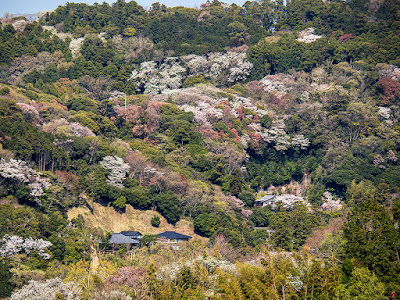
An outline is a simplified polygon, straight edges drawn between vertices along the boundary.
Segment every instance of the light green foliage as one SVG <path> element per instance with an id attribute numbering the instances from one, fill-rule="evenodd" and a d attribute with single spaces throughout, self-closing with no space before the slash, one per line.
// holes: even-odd
<path id="1" fill-rule="evenodd" d="M 379 300 L 388 299 L 385 295 L 385 285 L 379 281 L 378 277 L 370 272 L 367 268 L 357 268 L 352 272 L 352 277 L 348 285 L 340 285 L 338 291 L 338 299 L 342 299 L 345 300 L 349 299 L 362 300 L 374 299 Z"/>
<path id="2" fill-rule="evenodd" d="M 121 196 L 117 198 L 113 203 L 114 206 L 119 209 L 124 209 L 126 207 L 127 199 L 126 200 L 125 196 Z"/>
<path id="3" fill-rule="evenodd" d="M 203 75 L 194 75 L 185 79 L 183 83 L 182 82 L 182 87 L 185 88 L 194 86 L 198 84 L 205 84 L 206 82 L 206 81 Z"/>
<path id="4" fill-rule="evenodd" d="M 362 202 L 371 201 L 375 200 L 375 196 L 377 195 L 377 190 L 375 186 L 369 181 L 362 181 L 358 184 L 353 180 L 350 187 L 348 188 L 347 193 L 347 197 L 348 202 L 351 206 L 355 206 L 362 203 Z"/>
<path id="5" fill-rule="evenodd" d="M 137 32 L 137 30 L 136 29 L 131 27 L 128 27 L 124 29 L 123 35 L 126 36 L 131 37 L 129 36 L 134 36 Z"/>
<path id="6" fill-rule="evenodd" d="M 69 3 L 44 16 L 40 22 L 30 22 L 16 30 L 11 24 L 0 26 L 0 81 L 5 84 L 0 91 L 0 154 L 3 159 L 20 158 L 51 181 L 51 187 L 35 202 L 27 182 L 5 176 L 0 178 L 0 236 L 7 234 L 46 239 L 52 243 L 50 261 L 42 262 L 35 253 L 13 257 L 9 262 L 0 261 L 1 296 L 10 295 L 10 280 L 19 287 L 30 279 L 41 280 L 57 276 L 76 280 L 84 287 L 86 299 L 121 298 L 124 291 L 135 299 L 381 299 L 390 290 L 398 290 L 400 269 L 398 265 L 400 206 L 397 196 L 400 186 L 399 95 L 398 91 L 400 40 L 398 29 L 399 4 L 395 1 L 330 1 L 308 0 L 276 1 L 247 1 L 242 7 L 213 1 L 200 9 L 180 7 L 170 8 L 155 2 L 148 10 L 133 2 L 119 0 L 112 4 Z M 180 246 L 179 251 L 155 243 L 153 236 L 144 238 L 142 244 L 148 246 L 135 251 L 131 259 L 124 245 L 116 255 L 110 255 L 99 265 L 109 270 L 100 275 L 96 270 L 98 251 L 107 247 L 105 234 L 85 223 L 83 214 L 69 221 L 68 208 L 84 204 L 93 210 L 93 201 L 113 206 L 122 213 L 128 203 L 136 209 L 156 209 L 171 223 L 188 228 L 192 220 L 195 232 L 209 239 L 214 248 L 207 247 L 196 241 Z M 138 65 L 150 66 L 160 74 L 156 80 L 172 79 L 170 88 L 187 88 L 158 95 L 132 95 L 143 92 L 127 80 Z M 254 208 L 254 195 L 268 190 L 305 193 L 313 209 L 303 206 L 287 211 L 282 208 Z M 106 184 L 112 174 L 99 164 L 106 157 L 116 156 L 129 163 L 116 186 Z M 305 243 L 312 230 L 324 225 L 333 214 L 347 219 L 342 228 L 335 228 L 332 234 L 311 235 L 316 240 Z M 327 191 L 344 202 L 342 212 L 321 212 L 322 194 Z M 311 26 L 320 38 L 308 44 L 298 38 Z M 232 85 L 250 65 L 245 58 L 253 64 L 248 82 Z M 307 141 L 308 147 L 276 147 L 285 143 L 301 145 L 299 135 Z M 170 72 L 168 61 L 180 62 L 181 66 Z M 239 264 L 221 263 L 220 259 L 241 260 Z M 162 226 L 157 215 L 151 219 L 152 226 Z M 110 261 L 117 263 L 120 273 L 116 274 Z M 253 225 L 276 231 L 252 230 Z M 42 29 L 41 24 L 55 26 L 50 31 Z M 72 41 L 65 33 L 85 39 Z M 97 136 L 77 125 L 75 121 L 89 128 Z M 149 75 L 145 83 L 151 85 L 155 78 Z M 212 82 L 221 84 L 221 90 L 211 86 Z M 182 67 L 185 63 L 192 64 L 186 72 Z M 310 255 L 305 245 L 314 246 Z M 279 248 L 293 253 L 279 253 Z M 124 92 L 127 96 L 127 110 L 124 101 Z"/>
<path id="7" fill-rule="evenodd" d="M 107 136 L 114 136 L 117 130 L 115 124 L 108 119 L 100 115 L 96 114 L 92 112 L 87 112 L 81 111 L 73 116 L 72 121 L 76 121 L 83 125 L 87 127 L 95 133 L 98 134 L 103 134 Z"/>
<path id="8" fill-rule="evenodd" d="M 0 89 L 0 96 L 2 96 L 6 95 L 10 93 L 10 89 L 8 87 L 4 87 Z"/>
<path id="9" fill-rule="evenodd" d="M 24 237 L 29 237 L 38 238 L 42 236 L 46 236 L 50 231 L 52 229 L 49 216 L 40 213 L 31 208 L 27 207 L 14 207 L 10 205 L 0 205 L 0 229 L 1 227 L 0 235 L 2 236 L 6 234 L 11 235 L 16 235 Z"/>

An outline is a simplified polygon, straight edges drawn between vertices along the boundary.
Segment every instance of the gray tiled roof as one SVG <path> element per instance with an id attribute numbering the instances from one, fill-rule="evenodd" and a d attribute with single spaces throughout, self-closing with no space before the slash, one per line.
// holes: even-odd
<path id="1" fill-rule="evenodd" d="M 274 200 L 275 196 L 276 195 L 267 195 L 263 196 L 263 197 L 256 200 L 254 201 L 259 202 L 264 202 Z"/>
<path id="2" fill-rule="evenodd" d="M 110 244 L 135 244 L 135 245 L 139 244 L 139 241 L 131 238 L 120 233 L 113 233 L 109 241 Z"/>
<path id="3" fill-rule="evenodd" d="M 134 236 L 132 237 L 137 236 L 141 236 L 141 233 L 137 231 L 121 231 L 120 233 L 126 236 Z"/>
<path id="4" fill-rule="evenodd" d="M 160 237 L 168 239 L 189 239 L 193 237 L 185 235 L 172 231 L 168 231 L 158 234 Z"/>

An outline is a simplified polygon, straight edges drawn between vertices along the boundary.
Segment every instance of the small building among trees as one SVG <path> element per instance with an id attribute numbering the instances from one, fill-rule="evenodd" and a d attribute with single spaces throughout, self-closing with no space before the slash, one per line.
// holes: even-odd
<path id="1" fill-rule="evenodd" d="M 119 247 L 120 245 L 124 244 L 128 248 L 136 247 L 139 244 L 141 236 L 142 235 L 138 232 L 124 231 L 120 233 L 113 233 L 109 241 L 109 242 L 114 250 L 115 249 Z M 136 236 L 140 236 L 140 237 L 138 237 Z M 135 234 L 132 233 L 137 233 Z"/>
<path id="2" fill-rule="evenodd" d="M 255 200 L 255 206 L 259 206 L 258 207 L 262 206 L 271 205 L 271 207 L 274 203 L 275 205 L 276 199 L 275 195 L 266 195 L 261 198 Z"/>
<path id="3" fill-rule="evenodd" d="M 166 231 L 157 235 L 160 236 L 160 241 L 166 243 L 177 243 L 183 241 L 188 241 L 193 237 L 185 235 L 172 231 Z"/>
<path id="4" fill-rule="evenodd" d="M 122 231 L 119 233 L 123 234 L 123 235 L 131 238 L 140 240 L 143 236 L 140 232 L 136 231 Z"/>

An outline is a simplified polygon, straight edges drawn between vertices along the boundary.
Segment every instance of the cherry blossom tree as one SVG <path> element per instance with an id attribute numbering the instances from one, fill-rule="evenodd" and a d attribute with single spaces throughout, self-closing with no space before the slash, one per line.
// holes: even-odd
<path id="1" fill-rule="evenodd" d="M 12 158 L 7 161 L 3 157 L 0 161 L 0 176 L 4 178 L 10 178 L 15 180 L 20 183 L 27 183 L 31 190 L 30 194 L 35 200 L 38 205 L 41 205 L 41 201 L 39 197 L 43 195 L 45 190 L 49 189 L 51 184 L 48 178 L 42 176 L 42 174 L 38 172 L 27 166 L 26 162 L 19 160 L 12 159 Z"/>
<path id="2" fill-rule="evenodd" d="M 62 118 L 60 119 L 56 119 L 52 120 L 48 123 L 44 124 L 41 128 L 44 132 L 48 132 L 59 135 L 73 136 L 82 137 L 91 136 L 95 136 L 95 135 L 88 127 L 84 126 L 77 122 L 68 122 L 66 119 Z"/>
<path id="3" fill-rule="evenodd" d="M 101 166 L 106 169 L 110 170 L 110 174 L 107 177 L 107 183 L 110 185 L 115 186 L 121 188 L 123 188 L 123 181 L 126 177 L 126 175 L 128 172 L 130 168 L 129 164 L 125 163 L 123 159 L 119 157 L 115 156 L 105 156 L 101 162 L 100 163 Z"/>
<path id="4" fill-rule="evenodd" d="M 202 75 L 213 80 L 219 85 L 226 85 L 237 81 L 246 79 L 250 73 L 253 66 L 250 62 L 246 61 L 246 53 L 229 52 L 225 53 L 210 53 L 205 56 L 191 55 L 179 57 L 167 57 L 162 62 L 150 61 L 143 62 L 138 69 L 133 71 L 130 79 L 138 91 L 142 91 L 147 94 L 155 94 L 180 88 L 185 78 L 195 75 Z"/>
<path id="5" fill-rule="evenodd" d="M 43 121 L 39 114 L 39 111 L 32 105 L 24 103 L 17 103 L 17 104 L 21 109 L 23 113 L 25 116 L 29 116 L 32 120 L 33 124 L 37 125 L 38 124 L 42 124 Z"/>
<path id="6" fill-rule="evenodd" d="M 19 236 L 14 235 L 10 236 L 6 234 L 0 241 L 2 243 L 2 247 L 0 249 L 0 256 L 5 257 L 9 257 L 19 253 L 24 252 L 28 254 L 33 251 L 37 251 L 38 255 L 44 259 L 49 259 L 51 256 L 44 251 L 51 246 L 53 246 L 51 242 L 40 239 L 34 239 L 30 237 L 25 239 Z"/>
<path id="7" fill-rule="evenodd" d="M 181 58 L 190 75 L 202 75 L 214 79 L 218 85 L 223 85 L 237 81 L 246 79 L 250 72 L 253 66 L 250 62 L 246 61 L 246 53 L 229 52 L 223 53 L 215 52 L 217 53 L 210 53 L 205 56 L 190 55 L 182 57 Z"/>
<path id="8" fill-rule="evenodd" d="M 170 89 L 175 89 L 180 88 L 185 77 L 184 74 L 186 71 L 186 69 L 180 65 L 179 59 L 176 57 L 167 57 L 162 63 L 158 63 L 154 61 L 148 61 L 141 63 L 139 70 L 135 70 L 133 71 L 129 80 L 133 82 L 134 85 L 138 91 L 142 91 L 146 94 L 157 94 Z"/>
<path id="9" fill-rule="evenodd" d="M 32 280 L 26 285 L 22 287 L 22 289 L 16 291 L 11 295 L 10 300 L 24 300 L 28 299 L 33 300 L 49 300 L 58 299 L 77 300 L 81 299 L 81 295 L 82 291 L 80 287 L 76 283 L 72 282 L 63 283 L 60 278 L 54 278 L 43 281 L 38 281 Z"/>

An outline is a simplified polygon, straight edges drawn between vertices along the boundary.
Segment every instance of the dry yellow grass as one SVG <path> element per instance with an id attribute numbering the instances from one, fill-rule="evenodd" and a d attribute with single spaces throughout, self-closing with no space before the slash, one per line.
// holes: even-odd
<path id="1" fill-rule="evenodd" d="M 112 206 L 105 207 L 97 203 L 93 203 L 92 206 L 93 214 L 88 207 L 74 207 L 68 211 L 68 219 L 70 220 L 81 214 L 85 221 L 85 225 L 89 227 L 102 229 L 105 232 L 119 232 L 129 230 L 141 232 L 143 234 L 157 234 L 166 231 L 173 231 L 192 236 L 194 239 L 206 241 L 207 239 L 200 236 L 194 233 L 193 223 L 187 220 L 181 220 L 174 226 L 168 223 L 158 212 L 150 210 L 144 211 L 134 209 L 131 205 L 127 205 L 125 213 L 119 213 Z M 151 226 L 151 218 L 155 215 L 159 215 L 161 223 L 158 228 Z"/>

